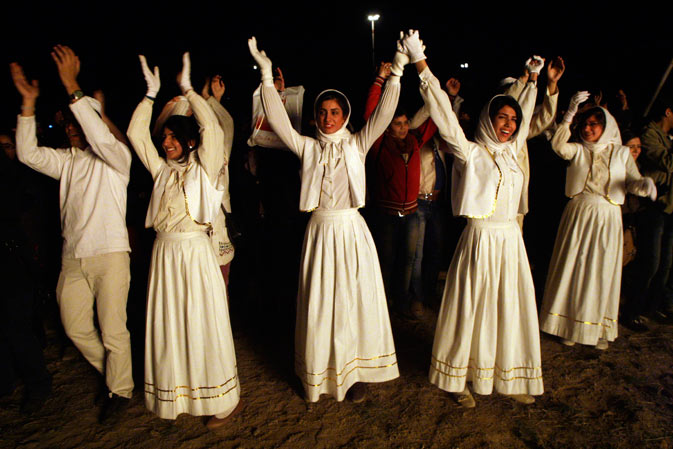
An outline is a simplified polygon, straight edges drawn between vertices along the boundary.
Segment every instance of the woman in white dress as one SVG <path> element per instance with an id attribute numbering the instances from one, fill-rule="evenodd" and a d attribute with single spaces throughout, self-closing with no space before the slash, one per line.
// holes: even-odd
<path id="1" fill-rule="evenodd" d="M 158 67 L 151 73 L 144 57 L 139 56 L 149 91 L 135 111 L 128 128 L 128 136 L 141 161 L 153 177 L 154 185 L 145 225 L 152 226 L 158 232 L 153 249 L 148 286 L 147 320 L 145 354 L 145 401 L 148 409 L 165 419 L 175 419 L 179 414 L 212 415 L 207 424 L 209 428 L 220 427 L 237 408 L 240 395 L 233 341 L 228 312 L 225 285 L 208 236 L 221 203 L 224 185 L 221 170 L 224 163 L 223 132 L 211 108 L 191 87 L 189 54 L 184 53 L 180 84 L 201 129 L 200 133 L 190 130 L 189 117 L 172 116 L 163 124 L 162 145 L 167 159 L 160 157 L 151 139 L 150 124 L 153 103 L 160 86 Z"/>
<path id="2" fill-rule="evenodd" d="M 617 336 L 617 320 L 621 285 L 623 238 L 621 206 L 627 192 L 656 199 L 656 188 L 652 179 L 641 176 L 628 147 L 622 145 L 618 126 L 613 116 L 605 108 L 595 107 L 583 113 L 578 119 L 581 143 L 569 143 L 571 123 L 580 103 L 588 98 L 589 92 L 578 92 L 571 100 L 567 113 L 552 140 L 552 148 L 562 158 L 570 162 L 567 171 L 565 194 L 571 198 L 562 215 L 549 268 L 541 311 L 541 329 L 545 332 L 561 337 L 563 343 L 570 346 L 579 343 L 605 349 Z"/>
<path id="3" fill-rule="evenodd" d="M 516 220 L 524 190 L 524 177 L 518 156 L 526 139 L 535 102 L 537 76 L 543 65 L 542 58 L 533 57 L 526 63 L 531 76 L 520 96 L 521 105 L 511 96 L 499 95 L 493 98 L 481 113 L 474 143 L 467 140 L 452 109 L 448 95 L 442 90 L 438 81 L 427 68 L 421 74 L 421 92 L 441 135 L 454 157 L 452 181 L 452 203 L 454 215 L 467 217 L 467 224 L 461 236 L 450 265 L 434 338 L 429 378 L 431 382 L 443 390 L 454 393 L 456 400 L 465 407 L 475 407 L 475 402 L 466 383 L 471 381 L 473 390 L 479 394 L 491 394 L 493 389 L 523 403 L 534 403 L 533 395 L 540 395 L 543 391 L 538 322 L 532 277 L 520 229 Z"/>
<path id="4" fill-rule="evenodd" d="M 347 128 L 350 106 L 345 96 L 336 90 L 323 91 L 315 102 L 316 138 L 302 136 L 294 130 L 273 84 L 271 60 L 262 52 L 258 51 L 255 37 L 249 40 L 250 51 L 261 69 L 263 106 L 270 125 L 287 147 L 301 159 L 301 173 L 300 210 L 312 213 L 305 233 L 298 291 L 295 339 L 295 370 L 304 387 L 307 401 L 317 402 L 321 394 L 328 394 L 341 402 L 350 388 L 349 397 L 355 402 L 362 401 L 366 393 L 365 382 L 386 382 L 399 376 L 396 356 L 378 258 L 371 234 L 358 210 L 365 203 L 365 156 L 371 145 L 385 130 L 392 119 L 400 92 L 400 77 L 409 57 L 398 52 L 393 63 L 393 74 L 387 84 L 378 107 L 360 132 L 351 135 Z"/>

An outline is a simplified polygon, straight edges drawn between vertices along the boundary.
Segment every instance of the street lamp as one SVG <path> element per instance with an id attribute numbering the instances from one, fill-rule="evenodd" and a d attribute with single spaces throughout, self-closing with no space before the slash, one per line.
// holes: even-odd
<path id="1" fill-rule="evenodd" d="M 380 14 L 368 14 L 367 18 L 371 23 L 371 32 L 372 54 L 372 61 L 375 72 L 376 70 L 375 45 L 375 22 L 380 18 Z"/>

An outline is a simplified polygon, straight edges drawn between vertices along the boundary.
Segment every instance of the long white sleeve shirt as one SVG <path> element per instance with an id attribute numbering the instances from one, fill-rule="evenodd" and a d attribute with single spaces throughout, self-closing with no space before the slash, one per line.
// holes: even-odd
<path id="1" fill-rule="evenodd" d="M 127 189 L 131 162 L 131 154 L 128 148 L 116 139 L 91 105 L 88 97 L 84 97 L 70 106 L 86 137 L 89 146 L 83 150 L 74 147 L 66 149 L 57 149 L 37 146 L 35 117 L 18 117 L 16 137 L 17 155 L 20 161 L 37 171 L 60 181 L 60 207 L 63 242 L 63 257 L 84 258 L 114 252 L 130 252 L 126 222 Z"/>

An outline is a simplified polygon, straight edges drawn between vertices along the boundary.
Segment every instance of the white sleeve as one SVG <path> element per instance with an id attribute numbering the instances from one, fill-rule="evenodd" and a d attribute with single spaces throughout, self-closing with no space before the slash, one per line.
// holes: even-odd
<path id="1" fill-rule="evenodd" d="M 211 182 L 215 182 L 224 164 L 224 133 L 215 114 L 205 99 L 198 94 L 193 89 L 188 92 L 185 95 L 189 101 L 191 108 L 200 127 L 200 131 L 201 141 L 198 150 L 199 160 L 202 166 L 205 170 Z"/>
<path id="2" fill-rule="evenodd" d="M 558 127 L 551 141 L 552 149 L 562 158 L 566 160 L 572 159 L 580 149 L 581 145 L 577 143 L 568 143 L 571 134 L 570 129 L 570 124 L 566 122 L 562 122 Z"/>
<path id="3" fill-rule="evenodd" d="M 234 132 L 234 125 L 233 118 L 219 101 L 214 96 L 210 96 L 207 101 L 216 116 L 224 134 L 224 149 L 225 163 L 228 163 L 231 154 Z"/>
<path id="4" fill-rule="evenodd" d="M 90 97 L 84 97 L 69 106 L 81 127 L 93 152 L 105 162 L 109 166 L 127 178 L 130 174 L 131 159 L 132 160 L 130 151 L 125 144 L 116 139 L 108 127 L 89 102 Z"/>
<path id="5" fill-rule="evenodd" d="M 431 72 L 428 67 L 419 75 L 421 79 L 420 87 L 420 91 L 425 103 L 430 108 L 430 115 L 433 121 L 438 126 L 438 131 L 443 140 L 448 144 L 449 152 L 460 161 L 466 162 L 473 148 L 473 144 L 468 141 L 459 123 L 458 119 L 452 109 L 450 98 L 446 92 L 442 90 L 438 80 Z"/>
<path id="6" fill-rule="evenodd" d="M 356 139 L 358 143 L 358 149 L 365 155 L 376 140 L 380 137 L 390 124 L 393 118 L 398 102 L 401 88 L 399 76 L 391 75 L 386 82 L 382 95 L 375 109 L 362 129 L 356 135 Z"/>
<path id="7" fill-rule="evenodd" d="M 16 146 L 17 156 L 20 161 L 35 170 L 46 175 L 58 180 L 61 176 L 62 171 L 66 160 L 69 156 L 69 152 L 65 150 L 59 150 L 47 147 L 38 147 L 37 142 L 35 116 L 27 117 L 19 116 L 17 121 L 16 140 Z"/>
<path id="8" fill-rule="evenodd" d="M 303 158 L 303 151 L 306 138 L 302 136 L 293 128 L 284 105 L 274 85 L 263 83 L 261 90 L 261 97 L 265 115 L 273 130 L 288 148 L 300 158 Z"/>
<path id="9" fill-rule="evenodd" d="M 150 173 L 153 179 L 157 177 L 161 168 L 165 163 L 164 159 L 160 157 L 151 137 L 150 130 L 150 123 L 152 112 L 153 101 L 145 97 L 139 104 L 133 114 L 127 131 L 127 135 L 136 153 L 143 164 Z"/>

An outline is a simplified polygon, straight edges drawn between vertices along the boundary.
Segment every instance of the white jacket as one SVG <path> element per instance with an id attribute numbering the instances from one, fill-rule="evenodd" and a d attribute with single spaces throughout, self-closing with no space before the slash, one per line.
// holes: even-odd
<path id="1" fill-rule="evenodd" d="M 568 122 L 563 122 L 558 128 L 552 140 L 552 147 L 557 154 L 564 159 L 570 161 L 566 174 L 565 195 L 571 198 L 585 191 L 589 182 L 594 186 L 593 192 L 595 188 L 610 202 L 617 205 L 623 204 L 627 191 L 636 195 L 645 196 L 649 194 L 649 187 L 647 181 L 640 174 L 636 164 L 631 155 L 628 147 L 621 145 L 621 138 L 615 119 L 605 109 L 606 125 L 602 135 L 597 143 L 568 143 L 571 134 Z M 594 166 L 594 162 L 600 153 L 606 155 L 609 174 L 605 176 L 603 165 Z M 596 178 L 592 178 L 592 170 L 603 170 L 603 176 L 598 178 L 598 173 L 593 173 Z M 597 183 L 594 179 L 607 179 L 607 184 Z"/>
<path id="2" fill-rule="evenodd" d="M 378 106 L 365 125 L 359 132 L 352 134 L 346 129 L 348 119 L 339 131 L 331 135 L 325 135 L 318 131 L 318 138 L 312 138 L 300 135 L 292 126 L 284 106 L 272 82 L 264 83 L 262 87 L 262 97 L 265 113 L 274 131 L 291 151 L 301 159 L 300 211 L 311 211 L 319 207 L 326 162 L 329 154 L 335 151 L 343 151 L 349 184 L 352 207 L 362 207 L 365 203 L 366 184 L 364 163 L 367 151 L 388 126 L 393 118 L 400 92 L 399 76 L 392 75 L 388 80 Z"/>
<path id="3" fill-rule="evenodd" d="M 527 138 L 530 120 L 533 112 L 537 90 L 533 83 L 528 83 L 521 94 L 520 101 L 523 116 L 518 124 L 516 135 L 508 143 L 499 143 L 492 140 L 486 145 L 482 142 L 471 142 L 467 140 L 454 113 L 447 93 L 442 90 L 436 77 L 426 68 L 420 75 L 420 90 L 426 104 L 430 106 L 431 117 L 437 126 L 441 137 L 447 142 L 449 150 L 454 156 L 451 198 L 454 215 L 476 218 L 484 218 L 490 216 L 495 211 L 502 170 L 507 159 L 515 160 Z M 489 103 L 481 113 L 479 127 L 485 137 L 489 135 L 488 128 L 493 129 L 488 114 Z M 528 185 L 524 184 L 519 203 L 519 213 L 525 213 L 525 197 Z M 495 156 L 501 152 L 508 152 L 509 156 Z M 520 162 L 516 161 L 520 167 Z"/>

